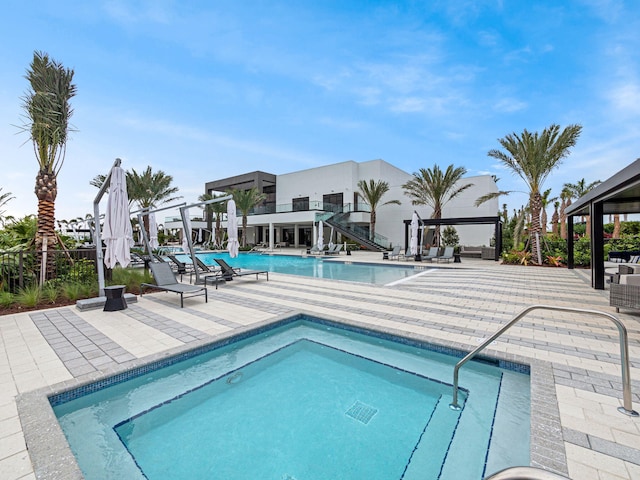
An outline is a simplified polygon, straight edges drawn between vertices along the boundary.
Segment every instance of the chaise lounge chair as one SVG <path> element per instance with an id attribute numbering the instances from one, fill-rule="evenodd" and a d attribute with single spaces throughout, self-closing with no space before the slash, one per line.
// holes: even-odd
<path id="1" fill-rule="evenodd" d="M 326 255 L 339 255 L 343 247 L 343 244 L 337 244 L 330 248 L 323 253 Z"/>
<path id="2" fill-rule="evenodd" d="M 206 286 L 194 285 L 187 285 L 178 282 L 169 264 L 164 262 L 158 262 L 149 264 L 156 284 L 141 283 L 140 290 L 140 295 L 143 295 L 144 288 L 154 288 L 180 294 L 180 305 L 183 309 L 183 301 L 186 293 L 188 298 L 194 296 L 205 295 L 205 302 L 208 302 L 207 290 Z"/>
<path id="3" fill-rule="evenodd" d="M 214 258 L 215 262 L 220 266 L 222 271 L 218 274 L 223 278 L 228 281 L 233 279 L 233 277 L 237 277 L 251 275 L 256 275 L 257 280 L 259 274 L 266 274 L 267 280 L 268 282 L 269 272 L 266 270 L 242 270 L 234 268 L 227 264 L 225 260 L 217 258 Z"/>
<path id="4" fill-rule="evenodd" d="M 400 252 L 401 248 L 398 244 L 397 246 L 395 246 L 391 252 L 383 252 L 383 259 L 387 259 L 392 260 L 394 259 L 399 260 Z"/>
<path id="5" fill-rule="evenodd" d="M 438 257 L 439 248 L 437 247 L 430 247 L 429 251 L 427 255 L 423 255 L 421 259 L 426 260 L 432 261 L 433 259 L 437 259 Z"/>
<path id="6" fill-rule="evenodd" d="M 440 260 L 449 262 L 454 259 L 454 247 L 450 246 L 446 246 L 448 247 L 445 247 L 443 255 L 439 256 L 436 257 L 436 260 L 439 264 Z"/>

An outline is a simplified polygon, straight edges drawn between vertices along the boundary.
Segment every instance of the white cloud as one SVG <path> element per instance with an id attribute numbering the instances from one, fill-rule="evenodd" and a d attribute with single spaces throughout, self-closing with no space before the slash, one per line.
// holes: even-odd
<path id="1" fill-rule="evenodd" d="M 498 112 L 512 113 L 514 112 L 521 111 L 527 108 L 527 103 L 513 98 L 503 98 L 493 105 L 493 109 Z"/>

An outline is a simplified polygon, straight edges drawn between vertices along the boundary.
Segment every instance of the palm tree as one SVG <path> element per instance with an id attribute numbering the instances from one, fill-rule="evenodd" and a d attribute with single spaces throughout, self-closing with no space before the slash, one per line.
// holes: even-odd
<path id="1" fill-rule="evenodd" d="M 376 182 L 373 178 L 368 181 L 362 180 L 358 181 L 357 185 L 364 200 L 370 207 L 370 240 L 374 241 L 375 237 L 376 211 L 378 206 L 382 200 L 382 198 L 390 189 L 388 182 L 380 180 Z M 392 204 L 399 205 L 402 203 L 398 200 L 389 200 L 381 205 L 388 205 Z"/>
<path id="2" fill-rule="evenodd" d="M 126 172 L 127 186 L 130 204 L 134 203 L 138 205 L 140 209 L 145 209 L 150 210 L 179 199 L 183 197 L 175 195 L 179 189 L 171 185 L 173 181 L 173 177 L 160 170 L 153 172 L 150 165 L 140 175 L 133 167 L 130 172 Z M 149 232 L 148 216 L 143 216 L 145 232 Z"/>
<path id="3" fill-rule="evenodd" d="M 557 197 L 549 198 L 550 192 L 551 194 L 551 189 L 547 189 L 542 195 L 542 205 L 541 218 L 541 222 L 542 234 L 546 234 L 547 230 L 548 218 L 546 209 L 550 205 L 557 199 Z"/>
<path id="4" fill-rule="evenodd" d="M 231 194 L 238 210 L 242 213 L 242 247 L 246 247 L 247 218 L 251 209 L 259 203 L 266 199 L 266 195 L 258 191 L 257 187 L 252 187 L 251 189 L 245 190 L 240 190 L 234 189 L 227 193 Z"/>
<path id="5" fill-rule="evenodd" d="M 570 152 L 570 148 L 574 146 L 583 128 L 579 125 L 570 125 L 561 132 L 558 125 L 554 124 L 543 130 L 542 134 L 529 132 L 525 129 L 522 134 L 512 133 L 503 138 L 498 140 L 504 150 L 489 150 L 488 156 L 495 158 L 523 179 L 529 188 L 529 205 L 531 212 L 531 226 L 529 232 L 531 239 L 530 245 L 532 253 L 538 264 L 542 264 L 542 259 L 539 244 L 539 236 L 541 232 L 541 220 L 542 198 L 541 189 L 547 177 L 561 162 Z"/>
<path id="6" fill-rule="evenodd" d="M 69 100 L 76 94 L 76 86 L 72 83 L 74 74 L 73 69 L 67 69 L 60 63 L 50 58 L 46 53 L 36 51 L 26 74 L 30 87 L 23 99 L 23 107 L 26 113 L 26 123 L 20 128 L 29 132 L 39 167 L 36 177 L 35 193 L 38 199 L 38 225 L 36 237 L 36 249 L 41 252 L 44 241 L 52 239 L 55 244 L 55 202 L 57 195 L 57 177 L 65 158 L 67 141 L 70 128 L 69 121 L 73 113 Z M 47 268 L 46 279 L 54 271 Z M 51 262 L 55 259 L 50 255 Z"/>
<path id="7" fill-rule="evenodd" d="M 467 172 L 464 167 L 454 167 L 454 165 L 449 165 L 444 173 L 437 164 L 433 168 L 421 169 L 417 172 L 413 174 L 414 178 L 403 185 L 406 195 L 412 198 L 412 205 L 427 205 L 433 208 L 433 212 L 430 218 L 437 219 L 442 218 L 442 209 L 445 204 L 473 185 L 471 182 L 460 186 L 458 184 L 462 178 Z M 434 245 L 439 245 L 440 233 L 440 226 L 436 225 L 434 240 Z"/>
<path id="8" fill-rule="evenodd" d="M 567 239 L 567 217 L 565 211 L 571 204 L 571 195 L 566 188 L 563 188 L 560 195 L 561 203 L 559 215 L 560 227 L 560 237 L 565 240 Z"/>
<path id="9" fill-rule="evenodd" d="M 583 178 L 574 184 L 569 183 L 565 183 L 563 188 L 568 194 L 570 199 L 577 199 L 581 197 L 586 194 L 602 182 L 597 180 L 587 184 L 584 178 Z M 586 220 L 586 224 L 585 235 L 588 238 L 590 235 L 590 216 L 587 216 Z M 583 216 L 583 221 L 585 219 Z"/>
<path id="10" fill-rule="evenodd" d="M 215 217 L 216 224 L 215 228 L 214 241 L 215 245 L 219 245 L 222 243 L 221 234 L 222 231 L 221 226 L 222 215 L 226 212 L 227 207 L 226 202 L 221 201 L 208 204 L 203 207 L 204 208 L 207 222 L 207 228 L 210 232 L 212 229 L 212 217 Z M 206 193 L 199 196 L 198 200 L 203 202 L 219 198 L 227 195 Z"/>
<path id="11" fill-rule="evenodd" d="M 1 208 L 5 205 L 11 200 L 15 198 L 16 197 L 13 197 L 11 192 L 8 192 L 2 193 L 2 187 L 0 187 L 0 208 Z M 0 210 L 0 224 L 4 225 L 4 210 Z"/>
<path id="12" fill-rule="evenodd" d="M 559 212 L 558 210 L 560 206 L 560 202 L 556 199 L 553 204 L 554 206 L 554 211 L 552 215 L 551 221 L 552 225 L 552 235 L 557 238 L 559 234 L 559 227 L 560 217 Z"/>

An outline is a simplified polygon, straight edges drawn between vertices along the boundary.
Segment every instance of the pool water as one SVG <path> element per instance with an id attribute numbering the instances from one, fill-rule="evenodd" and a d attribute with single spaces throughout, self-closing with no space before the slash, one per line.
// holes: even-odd
<path id="1" fill-rule="evenodd" d="M 67 402 L 51 402 L 86 478 L 168 479 L 193 478 L 300 480 L 347 479 L 475 479 L 511 465 L 529 464 L 529 376 L 478 362 L 469 363 L 460 371 L 462 411 L 450 410 L 452 368 L 458 358 L 336 327 L 333 323 L 305 317 L 275 328 Z"/>
<path id="2" fill-rule="evenodd" d="M 249 253 L 241 253 L 235 258 L 230 258 L 229 253 L 219 252 L 213 253 L 198 253 L 197 255 L 206 265 L 217 266 L 213 258 L 221 258 L 234 267 L 311 277 L 383 285 L 390 284 L 432 270 L 424 265 L 389 265 L 357 263 L 319 256 L 311 257 L 305 257 L 290 255 L 276 255 Z M 186 255 L 177 255 L 177 258 L 186 263 L 191 263 L 191 259 Z"/>

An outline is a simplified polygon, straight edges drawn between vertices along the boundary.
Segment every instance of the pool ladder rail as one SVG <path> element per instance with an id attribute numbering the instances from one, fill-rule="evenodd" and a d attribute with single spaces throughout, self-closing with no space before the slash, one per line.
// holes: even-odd
<path id="1" fill-rule="evenodd" d="M 458 402 L 458 382 L 459 370 L 464 364 L 470 360 L 521 319 L 532 311 L 537 310 L 547 310 L 594 315 L 606 317 L 614 323 L 618 329 L 619 335 L 622 375 L 623 397 L 623 406 L 618 407 L 618 411 L 626 415 L 633 417 L 637 417 L 640 415 L 632 407 L 629 365 L 629 360 L 628 337 L 626 328 L 622 322 L 615 316 L 608 313 L 595 310 L 582 309 L 566 307 L 542 305 L 532 305 L 523 310 L 494 334 L 466 356 L 455 365 L 453 375 L 453 391 L 452 402 L 449 407 L 454 410 L 458 410 L 461 408 Z M 544 480 L 551 477 L 496 477 L 496 479 L 525 479 L 527 478 Z"/>
<path id="2" fill-rule="evenodd" d="M 483 480 L 570 480 L 568 477 L 549 471 L 533 467 L 510 467 L 487 477 Z"/>

